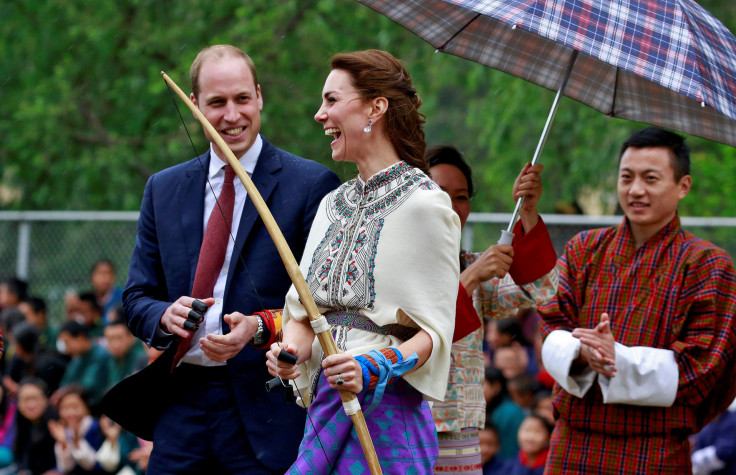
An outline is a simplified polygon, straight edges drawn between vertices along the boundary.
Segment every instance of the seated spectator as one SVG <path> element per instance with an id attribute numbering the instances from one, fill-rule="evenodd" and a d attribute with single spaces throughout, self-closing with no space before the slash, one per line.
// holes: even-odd
<path id="1" fill-rule="evenodd" d="M 107 473 L 97 461 L 97 452 L 102 446 L 105 441 L 105 436 L 98 421 L 91 416 L 90 410 L 82 387 L 77 385 L 71 385 L 60 388 L 54 398 L 56 402 L 59 419 L 48 421 L 48 429 L 55 440 L 54 449 L 57 470 L 64 474 L 102 474 Z"/>
<path id="2" fill-rule="evenodd" d="M 39 342 L 49 348 L 54 348 L 58 335 L 58 330 L 52 327 L 48 321 L 46 301 L 38 297 L 28 297 L 19 303 L 18 307 L 25 316 L 26 322 L 36 327 L 40 331 Z"/>
<path id="3" fill-rule="evenodd" d="M 496 368 L 490 367 L 485 370 L 484 393 L 486 401 L 486 423 L 495 426 L 498 430 L 501 445 L 498 455 L 501 459 L 510 460 L 516 458 L 519 449 L 517 437 L 518 430 L 525 416 L 523 409 L 509 399 L 506 389 L 506 381 L 502 373 Z"/>
<path id="4" fill-rule="evenodd" d="M 102 309 L 97 302 L 95 295 L 91 291 L 67 298 L 67 307 L 66 311 L 67 315 L 67 319 L 76 321 L 87 327 L 90 338 L 96 340 L 102 337 L 103 330 L 102 319 Z"/>
<path id="5" fill-rule="evenodd" d="M 108 378 L 106 386 L 107 388 L 111 387 L 132 373 L 146 366 L 148 358 L 137 338 L 132 335 L 124 321 L 116 321 L 107 325 L 104 330 L 104 334 L 107 350 L 111 357 L 108 360 Z"/>
<path id="6" fill-rule="evenodd" d="M 692 460 L 693 475 L 736 475 L 736 401 L 735 399 L 726 411 L 708 424 L 694 437 Z"/>
<path id="7" fill-rule="evenodd" d="M 10 398 L 2 385 L 0 383 L 0 473 L 7 473 L 13 470 L 14 457 L 13 450 L 15 444 L 16 428 L 16 405 L 13 399 Z"/>
<path id="8" fill-rule="evenodd" d="M 64 323 L 60 329 L 59 338 L 65 353 L 71 357 L 61 382 L 61 386 L 66 386 L 72 384 L 79 384 L 88 392 L 90 404 L 96 406 L 99 402 L 106 389 L 105 385 L 108 380 L 108 361 L 111 357 L 104 348 L 92 343 L 88 327 L 74 320 L 69 320 Z"/>
<path id="9" fill-rule="evenodd" d="M 525 373 L 512 377 L 507 382 L 507 388 L 510 399 L 524 410 L 526 414 L 531 413 L 535 402 L 535 395 L 538 388 L 538 383 L 535 377 Z"/>
<path id="10" fill-rule="evenodd" d="M 12 336 L 15 348 L 15 352 L 8 365 L 7 373 L 3 378 L 3 383 L 12 397 L 16 397 L 19 382 L 23 379 L 29 377 L 37 377 L 45 382 L 50 393 L 58 388 L 65 371 L 67 362 L 39 342 L 40 332 L 36 327 L 28 323 L 22 323 L 15 326 Z"/>
<path id="11" fill-rule="evenodd" d="M 48 421 L 52 419 L 53 411 L 49 405 L 46 384 L 38 378 L 29 378 L 21 381 L 18 390 L 18 411 L 16 417 L 16 433 L 14 455 L 18 475 L 40 475 L 55 468 L 54 441 L 48 429 Z"/>
<path id="12" fill-rule="evenodd" d="M 533 412 L 523 420 L 518 432 L 518 442 L 520 449 L 517 457 L 513 462 L 508 473 L 510 475 L 543 475 L 547 458 L 552 428 L 545 419 Z"/>
<path id="13" fill-rule="evenodd" d="M 497 428 L 491 424 L 486 424 L 485 427 L 479 430 L 479 435 L 481 454 L 482 471 L 483 475 L 507 475 L 510 462 L 503 459 L 497 455 L 501 447 L 499 435 Z"/>
<path id="14" fill-rule="evenodd" d="M 122 302 L 123 288 L 114 286 L 116 275 L 113 263 L 110 260 L 102 259 L 95 262 L 92 267 L 90 274 L 90 278 L 92 287 L 92 292 L 95 298 L 97 305 L 101 310 L 104 324 L 110 323 L 106 319 L 108 312 L 116 305 Z"/>

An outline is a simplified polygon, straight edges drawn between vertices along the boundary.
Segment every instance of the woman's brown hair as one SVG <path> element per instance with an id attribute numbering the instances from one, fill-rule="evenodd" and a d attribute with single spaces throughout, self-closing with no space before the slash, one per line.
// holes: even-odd
<path id="1" fill-rule="evenodd" d="M 422 102 L 413 85 L 410 75 L 401 62 L 389 53 L 381 50 L 366 50 L 349 53 L 336 54 L 331 61 L 331 68 L 345 71 L 350 75 L 352 84 L 364 100 L 371 100 L 378 97 L 385 97 L 388 101 L 389 105 L 384 117 L 386 121 L 385 129 L 401 160 L 428 174 L 428 167 L 424 154 L 426 146 L 423 128 L 426 116 L 418 111 Z"/>

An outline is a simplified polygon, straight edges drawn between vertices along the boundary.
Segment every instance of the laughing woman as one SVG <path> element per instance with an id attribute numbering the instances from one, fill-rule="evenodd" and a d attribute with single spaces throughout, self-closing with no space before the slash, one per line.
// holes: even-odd
<path id="1" fill-rule="evenodd" d="M 323 199 L 313 224 L 300 266 L 321 313 L 326 316 L 341 353 L 325 358 L 293 286 L 287 295 L 283 344 L 274 344 L 268 355 L 269 371 L 286 379 L 297 379 L 297 386 L 309 391 L 311 403 L 305 435 L 296 461 L 288 473 L 368 473 L 367 465 L 350 419 L 344 413 L 337 388 L 355 392 L 364 409 L 379 461 L 393 473 L 431 473 L 438 455 L 437 437 L 427 400 L 442 401 L 447 383 L 459 274 L 460 224 L 448 197 L 426 176 L 424 117 L 418 111 L 421 101 L 404 66 L 394 57 L 384 51 L 370 50 L 334 56 L 323 90 L 323 101 L 314 118 L 323 125 L 326 134 L 335 137 L 331 144 L 333 160 L 355 162 L 359 174 Z M 282 348 L 297 355 L 299 366 L 292 366 L 275 359 Z"/>

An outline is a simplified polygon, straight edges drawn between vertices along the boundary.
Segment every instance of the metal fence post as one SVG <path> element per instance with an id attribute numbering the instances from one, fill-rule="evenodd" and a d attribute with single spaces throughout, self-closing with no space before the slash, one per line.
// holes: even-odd
<path id="1" fill-rule="evenodd" d="M 20 221 L 18 228 L 17 261 L 16 262 L 16 276 L 21 279 L 27 281 L 29 276 L 30 245 L 31 233 L 31 223 L 28 221 Z"/>

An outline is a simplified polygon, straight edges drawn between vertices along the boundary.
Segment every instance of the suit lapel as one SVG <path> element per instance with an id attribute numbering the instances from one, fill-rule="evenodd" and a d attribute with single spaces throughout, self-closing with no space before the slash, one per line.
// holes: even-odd
<path id="1" fill-rule="evenodd" d="M 182 231 L 181 235 L 186 244 L 191 267 L 189 289 L 193 282 L 203 236 L 204 196 L 206 177 L 202 170 L 202 166 L 208 171 L 210 155 L 209 151 L 192 161 L 190 161 L 183 180 L 179 184 L 176 193 L 182 211 L 181 216 Z"/>
<path id="2" fill-rule="evenodd" d="M 278 173 L 281 168 L 281 160 L 276 148 L 263 138 L 263 146 L 257 162 L 256 167 L 251 178 L 263 199 L 267 204 L 278 182 Z M 245 202 L 230 263 L 225 293 L 227 297 L 232 277 L 239 262 L 245 243 L 255 224 L 260 217 L 250 197 Z"/>

